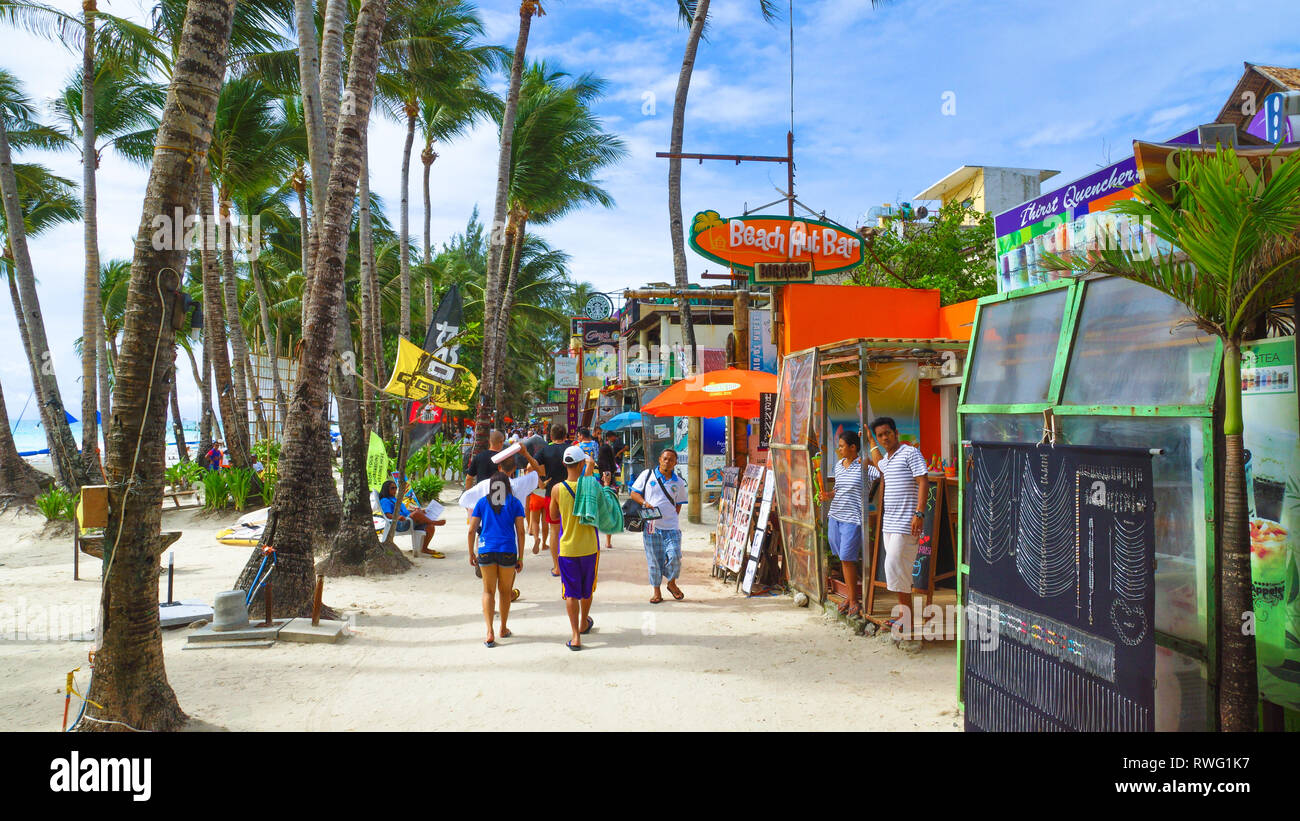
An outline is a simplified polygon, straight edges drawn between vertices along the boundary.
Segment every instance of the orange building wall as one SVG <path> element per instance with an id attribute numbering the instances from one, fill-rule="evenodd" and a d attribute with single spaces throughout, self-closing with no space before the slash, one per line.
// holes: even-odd
<path id="1" fill-rule="evenodd" d="M 809 348 L 853 338 L 874 337 L 926 338 L 939 336 L 940 291 L 936 290 L 806 284 L 785 285 L 783 303 L 784 319 L 783 326 L 784 350 L 786 354 Z"/>
<path id="2" fill-rule="evenodd" d="M 940 308 L 938 317 L 939 327 L 938 336 L 942 338 L 962 340 L 970 340 L 972 327 L 977 304 L 977 300 L 969 300 L 964 302 L 958 303 Z"/>

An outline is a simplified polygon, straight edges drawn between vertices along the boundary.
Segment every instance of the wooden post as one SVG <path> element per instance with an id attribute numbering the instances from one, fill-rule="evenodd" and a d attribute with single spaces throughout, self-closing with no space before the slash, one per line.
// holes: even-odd
<path id="1" fill-rule="evenodd" d="M 733 324 L 735 343 L 735 357 L 738 369 L 749 369 L 749 301 L 747 292 L 741 292 L 733 302 Z M 747 419 L 734 418 L 729 421 L 732 429 L 732 445 L 735 464 L 742 475 L 748 462 L 749 445 L 747 433 Z"/>
<path id="2" fill-rule="evenodd" d="M 702 492 L 703 486 L 702 455 L 702 419 L 693 416 L 688 422 L 688 522 L 698 524 L 702 522 Z M 651 456 L 647 454 L 647 467 L 652 467 Z"/>
<path id="3" fill-rule="evenodd" d="M 314 594 L 312 612 L 312 626 L 318 626 L 320 621 L 320 614 L 322 603 L 324 576 L 319 574 L 317 576 Z"/>

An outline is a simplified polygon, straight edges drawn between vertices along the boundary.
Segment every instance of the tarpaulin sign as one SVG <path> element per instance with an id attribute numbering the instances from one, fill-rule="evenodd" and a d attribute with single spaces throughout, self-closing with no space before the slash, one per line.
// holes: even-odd
<path id="1" fill-rule="evenodd" d="M 378 435 L 371 431 L 366 462 L 366 471 L 370 490 L 377 492 L 388 478 L 389 457 L 385 445 Z"/>

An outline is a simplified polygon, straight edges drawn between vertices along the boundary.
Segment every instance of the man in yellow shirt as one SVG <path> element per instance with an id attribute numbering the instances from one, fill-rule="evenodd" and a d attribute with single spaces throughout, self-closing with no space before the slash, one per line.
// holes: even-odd
<path id="1" fill-rule="evenodd" d="M 555 483 L 551 491 L 548 515 L 552 521 L 559 520 L 561 524 L 559 528 L 551 527 L 548 545 L 557 558 L 572 635 L 566 646 L 575 651 L 581 650 L 581 635 L 588 633 L 595 624 L 589 613 L 597 578 L 599 539 L 598 531 L 594 526 L 583 524 L 573 513 L 578 483 L 590 459 L 580 446 L 569 446 L 563 454 L 563 463 L 567 472 L 567 480 Z"/>

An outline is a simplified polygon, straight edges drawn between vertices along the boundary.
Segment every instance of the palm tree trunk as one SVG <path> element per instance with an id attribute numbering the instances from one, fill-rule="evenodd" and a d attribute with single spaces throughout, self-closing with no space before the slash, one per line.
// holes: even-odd
<path id="1" fill-rule="evenodd" d="M 226 442 L 232 463 L 238 467 L 248 467 L 251 463 L 249 456 L 247 405 L 238 403 L 225 329 L 221 276 L 216 257 L 216 249 L 212 239 L 216 222 L 214 218 L 213 192 L 205 167 L 201 172 L 201 186 L 198 192 L 199 207 L 204 227 L 204 237 L 201 247 L 204 301 L 204 347 L 212 365 L 220 414 Z"/>
<path id="2" fill-rule="evenodd" d="M 264 343 L 271 339 L 269 313 L 265 288 L 256 259 L 250 258 L 249 263 L 250 274 L 255 286 L 259 304 L 259 313 Z M 275 349 L 267 352 L 271 369 L 274 396 L 277 408 L 279 412 L 278 418 L 283 420 L 283 410 L 286 404 L 286 399 L 283 390 L 278 367 L 279 335 L 279 329 L 277 326 L 275 340 Z M 279 434 L 267 430 L 264 434 L 266 438 L 273 438 Z"/>
<path id="3" fill-rule="evenodd" d="M 180 409 L 177 382 L 175 378 L 175 369 L 173 365 L 173 372 L 172 387 L 170 393 L 171 412 L 173 421 L 173 433 L 177 450 L 178 460 L 183 462 L 189 459 L 188 451 Z"/>
<path id="4" fill-rule="evenodd" d="M 94 88 L 95 74 L 95 0 L 83 0 L 83 23 L 84 33 L 82 79 L 82 126 L 84 270 L 82 356 L 82 456 L 89 479 L 95 484 L 102 484 L 98 426 L 96 421 L 98 380 L 98 372 L 102 338 L 103 312 L 100 302 L 99 283 L 99 255 L 97 243 L 97 219 L 96 174 L 98 159 L 95 147 Z M 110 419 L 105 415 L 103 420 L 106 425 Z"/>
<path id="5" fill-rule="evenodd" d="M 88 730 L 118 730 L 118 721 L 136 730 L 172 731 L 186 720 L 166 677 L 158 615 L 158 560 L 165 547 L 160 532 L 168 378 L 174 373 L 174 335 L 169 319 L 180 277 L 170 272 L 184 270 L 186 249 L 156 249 L 150 243 L 136 242 L 114 400 L 117 422 L 111 428 L 107 467 L 110 502 L 106 532 L 104 578 L 94 675 L 87 698 L 103 706 L 87 705 Z M 194 161 L 207 151 L 224 69 L 236 0 L 190 0 L 171 85 L 161 121 L 138 236 L 148 236 L 157 217 L 171 218 L 178 208 L 193 211 L 196 194 L 206 191 L 199 178 L 205 163 Z"/>
<path id="6" fill-rule="evenodd" d="M 410 340 L 411 328 L 410 316 L 411 302 L 410 240 L 409 233 L 409 185 L 410 163 L 415 131 L 417 109 L 409 105 L 406 110 L 407 118 L 407 128 L 402 158 L 399 221 L 399 256 L 400 292 L 399 335 Z"/>
<path id="7" fill-rule="evenodd" d="M 339 119 L 343 84 L 344 38 L 348 9 L 348 0 L 326 0 L 322 29 L 319 89 L 325 142 L 322 153 L 313 156 L 313 160 L 318 158 L 329 164 L 334 153 L 337 123 Z M 317 170 L 313 161 L 313 174 Z"/>
<path id="8" fill-rule="evenodd" d="M 33 475 L 34 469 L 19 456 L 11 431 L 2 389 L 0 389 L 0 511 L 6 510 L 12 505 L 30 505 L 40 490 L 38 483 Z"/>
<path id="9" fill-rule="evenodd" d="M 348 86 L 350 105 L 340 112 L 330 179 L 317 242 L 316 279 L 310 297 L 299 376 L 290 403 L 285 440 L 280 462 L 280 487 L 276 496 L 298 500 L 293 506 L 273 507 L 267 530 L 275 532 L 278 562 L 275 595 L 277 610 L 287 615 L 306 615 L 310 612 L 315 578 L 312 556 L 312 534 L 320 517 L 330 512 L 320 509 L 320 493 L 313 486 L 324 480 L 314 465 L 319 441 L 329 441 L 325 414 L 330 365 L 337 348 L 346 251 L 361 162 L 360 132 L 366 128 L 373 96 L 378 60 L 378 42 L 384 24 L 387 0 L 363 0 L 355 31 Z M 245 590 L 250 586 L 262 555 L 255 549 L 237 584 Z M 335 537 L 335 546 L 363 539 L 363 534 L 341 532 Z M 350 509 L 356 500 L 345 474 L 345 492 Z M 368 515 L 365 525 L 371 541 L 377 545 Z M 346 380 L 341 380 L 340 393 L 347 391 Z M 353 483 L 364 482 L 364 477 L 352 477 Z"/>
<path id="10" fill-rule="evenodd" d="M 283 431 L 284 421 L 287 414 L 287 397 L 283 390 L 279 375 L 278 365 L 279 353 L 282 349 L 282 335 L 281 326 L 277 323 L 275 330 L 273 361 L 274 373 L 277 381 L 276 406 L 276 421 L 274 433 L 274 437 L 277 441 L 283 439 Z"/>
<path id="11" fill-rule="evenodd" d="M 494 334 L 490 333 L 490 317 L 500 308 L 502 281 L 501 258 L 504 252 L 513 132 L 532 16 L 540 11 L 535 0 L 524 0 L 520 5 L 520 26 L 513 57 L 507 100 L 503 113 L 495 204 L 490 235 L 484 303 L 485 328 L 482 353 L 482 378 L 477 413 L 474 446 L 475 451 L 486 449 L 491 422 L 490 398 L 495 395 L 496 374 L 498 370 Z"/>
<path id="12" fill-rule="evenodd" d="M 1240 615 L 1253 610 L 1249 528 L 1243 446 L 1240 378 L 1240 347 L 1236 340 L 1225 339 L 1223 365 L 1225 385 L 1224 429 L 1225 441 L 1223 536 L 1219 559 L 1221 592 L 1219 628 L 1220 654 L 1219 692 L 1221 730 L 1251 733 L 1257 729 L 1258 687 L 1256 651 L 1254 637 L 1243 633 Z"/>
<path id="13" fill-rule="evenodd" d="M 515 301 L 518 277 L 527 222 L 527 212 L 520 209 L 511 211 L 510 221 L 513 225 L 513 232 L 508 228 L 507 233 L 510 237 L 509 276 L 503 291 L 502 304 L 496 323 L 496 340 L 494 344 L 496 350 L 504 353 L 509 350 L 508 345 L 511 312 Z M 499 417 L 504 415 L 503 395 L 506 378 L 503 370 L 496 382 L 493 405 Z"/>
<path id="14" fill-rule="evenodd" d="M 13 262 L 12 276 L 17 280 L 18 304 L 24 316 L 29 342 L 28 357 L 34 373 L 34 383 L 39 384 L 43 411 L 42 416 L 47 432 L 52 458 L 60 481 L 71 491 L 77 491 L 90 480 L 67 422 L 36 290 L 34 273 L 28 247 L 6 126 L 0 116 L 0 194 L 2 194 Z"/>
<path id="15" fill-rule="evenodd" d="M 54 458 L 55 449 L 54 430 L 49 421 L 49 407 L 44 401 L 36 363 L 36 358 L 32 352 L 26 321 L 22 310 L 20 297 L 18 293 L 16 277 L 11 274 L 8 278 L 8 285 L 23 348 L 27 358 L 31 380 L 33 385 L 33 395 L 37 403 L 37 410 L 45 436 L 56 478 L 66 486 L 59 460 Z"/>
<path id="16" fill-rule="evenodd" d="M 305 327 L 306 315 L 307 295 L 311 287 L 311 240 L 312 234 L 307 207 L 305 169 L 301 164 L 295 173 L 292 184 L 297 196 L 299 204 L 300 228 L 300 267 L 302 275 L 302 290 L 300 298 L 300 324 Z"/>
<path id="17" fill-rule="evenodd" d="M 325 128 L 320 95 L 320 57 L 315 20 L 315 3 L 311 0 L 294 0 L 296 32 L 299 46 L 298 55 L 305 130 L 309 157 L 318 157 L 328 152 L 328 135 Z M 327 178 L 318 177 L 313 166 L 311 181 L 314 208 L 323 207 Z M 315 233 L 308 228 L 305 195 L 300 189 L 300 215 L 303 220 L 303 247 L 308 248 L 309 237 Z M 309 271 L 312 255 L 306 255 L 303 260 L 304 284 L 304 326 L 306 313 L 305 303 L 310 277 Z"/>
<path id="18" fill-rule="evenodd" d="M 434 311 L 433 298 L 433 284 L 429 267 L 432 261 L 430 172 L 431 166 L 437 155 L 432 151 L 433 139 L 428 139 L 421 155 L 423 167 L 424 243 L 424 252 L 423 259 L 425 266 L 424 291 L 425 295 L 425 309 L 424 322 L 426 327 L 432 320 Z"/>
<path id="19" fill-rule="evenodd" d="M 371 217 L 368 160 L 368 135 L 364 132 L 361 136 L 362 150 L 358 200 L 359 204 L 360 299 L 361 312 L 360 333 L 362 344 L 362 368 L 365 384 L 362 394 L 365 398 L 363 417 L 366 427 L 371 430 L 375 430 L 376 410 L 374 400 L 377 394 L 371 385 L 375 384 L 376 357 L 374 346 L 373 316 L 372 309 L 373 294 L 372 281 L 374 277 L 373 236 Z"/>
<path id="20" fill-rule="evenodd" d="M 368 240 L 371 275 L 370 281 L 371 293 L 370 305 L 372 314 L 370 326 L 372 335 L 371 345 L 373 360 L 372 366 L 375 374 L 374 385 L 386 385 L 388 373 L 382 338 L 382 325 L 381 292 L 379 282 L 379 272 L 376 264 L 373 247 L 373 236 Z M 376 429 L 382 428 L 381 422 L 389 421 L 386 405 L 375 403 Z"/>
<path id="21" fill-rule="evenodd" d="M 707 16 L 710 0 L 698 0 L 687 43 L 675 95 L 669 153 L 680 154 L 682 147 L 686 104 L 698 46 Z M 669 162 L 669 196 L 670 230 L 673 252 L 674 280 L 677 288 L 684 289 L 689 287 L 681 200 L 681 159 L 672 157 Z M 679 298 L 679 311 L 683 337 L 688 353 L 688 373 L 694 373 L 697 367 L 696 342 L 688 299 Z"/>
<path id="22" fill-rule="evenodd" d="M 238 297 L 238 278 L 234 260 L 233 237 L 230 202 L 225 191 L 219 191 L 221 257 L 223 272 L 222 280 L 225 315 L 232 358 L 235 395 L 235 400 L 246 418 L 252 393 L 248 362 L 249 351 L 243 329 L 240 303 Z M 261 411 L 259 402 L 255 412 L 259 418 Z"/>

